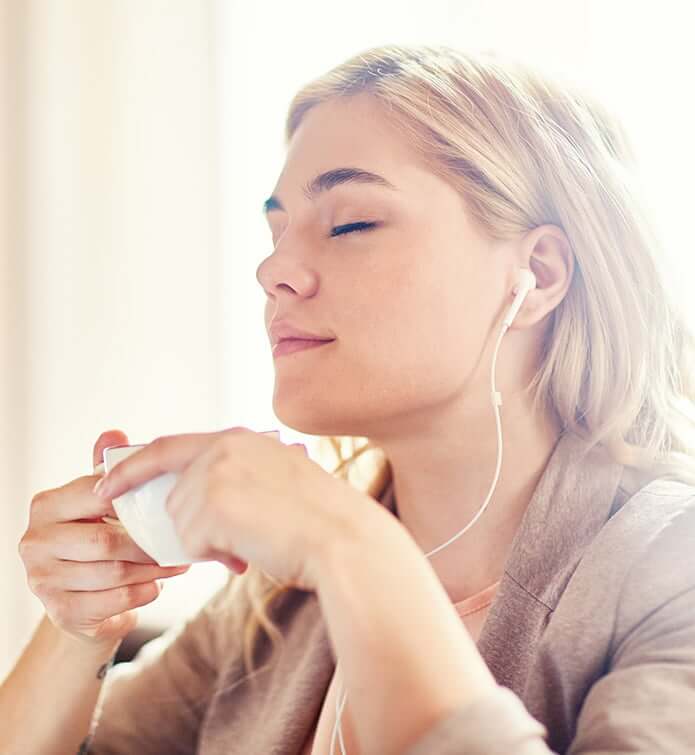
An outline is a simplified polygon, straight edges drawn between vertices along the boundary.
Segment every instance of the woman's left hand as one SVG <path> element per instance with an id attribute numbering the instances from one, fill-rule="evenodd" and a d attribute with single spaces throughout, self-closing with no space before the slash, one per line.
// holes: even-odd
<path id="1" fill-rule="evenodd" d="M 176 472 L 181 475 L 168 497 L 166 506 L 185 549 L 194 558 L 218 560 L 237 572 L 244 572 L 248 561 L 278 580 L 303 590 L 316 590 L 321 558 L 327 544 L 350 529 L 351 517 L 360 513 L 352 507 L 371 506 L 369 499 L 343 479 L 334 477 L 306 455 L 302 447 L 286 445 L 270 436 L 239 427 L 217 432 L 162 436 L 120 462 L 105 476 L 95 492 L 104 498 L 113 499 L 133 488 L 166 472 Z"/>

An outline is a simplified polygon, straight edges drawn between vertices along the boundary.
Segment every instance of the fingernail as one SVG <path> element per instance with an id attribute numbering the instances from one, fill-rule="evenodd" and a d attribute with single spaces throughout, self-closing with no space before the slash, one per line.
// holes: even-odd
<path id="1" fill-rule="evenodd" d="M 105 483 L 106 477 L 102 477 L 95 485 L 93 489 L 93 493 L 98 496 L 106 498 L 109 486 L 108 482 Z"/>
<path id="2" fill-rule="evenodd" d="M 272 430 L 274 431 L 264 431 L 259 434 L 267 434 L 274 435 L 278 440 L 280 437 L 280 432 L 276 430 Z"/>

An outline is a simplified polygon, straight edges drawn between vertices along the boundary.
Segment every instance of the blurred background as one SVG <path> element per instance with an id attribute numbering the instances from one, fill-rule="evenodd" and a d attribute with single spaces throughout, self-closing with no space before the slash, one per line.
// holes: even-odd
<path id="1" fill-rule="evenodd" d="M 287 106 L 299 86 L 362 49 L 384 43 L 439 43 L 474 49 L 496 49 L 538 65 L 595 93 L 621 118 L 637 150 L 646 203 L 664 244 L 663 266 L 691 322 L 695 319 L 691 186 L 695 168 L 692 90 L 694 13 L 689 2 L 608 0 L 449 0 L 256 3 L 234 0 L 0 0 L 0 483 L 0 679 L 8 673 L 42 615 L 42 605 L 29 590 L 17 546 L 27 526 L 30 500 L 37 493 L 92 473 L 92 447 L 103 430 L 119 428 L 135 443 L 147 443 L 158 435 L 213 430 L 240 425 L 259 431 L 280 428 L 284 441 L 311 444 L 311 439 L 281 425 L 272 412 L 273 362 L 263 322 L 264 294 L 254 277 L 257 266 L 273 249 L 260 207 L 273 188 L 284 161 L 283 129 Z M 228 570 L 218 563 L 195 564 L 187 574 L 169 581 L 160 599 L 140 610 L 139 642 L 194 612 L 225 580 Z"/>

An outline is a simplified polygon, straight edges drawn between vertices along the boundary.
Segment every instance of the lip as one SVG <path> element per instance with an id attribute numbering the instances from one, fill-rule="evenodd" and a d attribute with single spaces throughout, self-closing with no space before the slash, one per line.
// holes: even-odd
<path id="1" fill-rule="evenodd" d="M 273 358 L 314 348 L 331 343 L 336 339 L 328 340 L 302 339 L 292 338 L 283 340 L 273 346 Z"/>
<path id="2" fill-rule="evenodd" d="M 328 334 L 308 332 L 298 328 L 288 321 L 288 320 L 275 320 L 270 326 L 269 333 L 271 340 L 273 346 L 286 339 L 314 340 L 319 341 L 325 341 L 336 340 L 333 336 Z"/>

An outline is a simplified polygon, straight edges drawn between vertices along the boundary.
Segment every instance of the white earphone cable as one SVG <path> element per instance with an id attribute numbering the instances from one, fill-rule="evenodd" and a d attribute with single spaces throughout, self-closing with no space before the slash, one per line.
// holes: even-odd
<path id="1" fill-rule="evenodd" d="M 330 750 L 330 755 L 334 754 L 335 741 L 337 732 L 340 742 L 341 755 L 346 755 L 345 745 L 343 739 L 342 730 L 340 726 L 340 721 L 343 709 L 345 705 L 347 694 L 345 694 L 339 704 L 341 688 L 341 685 L 338 676 L 338 670 L 336 664 L 336 677 L 338 682 L 337 687 L 336 700 L 336 704 L 335 708 L 336 712 L 336 723 L 334 726 Z"/>
<path id="2" fill-rule="evenodd" d="M 487 496 L 483 504 L 477 513 L 467 526 L 447 541 L 424 555 L 428 558 L 446 547 L 467 532 L 481 516 L 487 507 L 490 501 L 498 481 L 501 468 L 502 458 L 502 442 L 501 423 L 499 409 L 502 403 L 501 394 L 496 391 L 495 382 L 495 375 L 497 355 L 501 342 L 503 336 L 507 329 L 507 325 L 503 325 L 494 350 L 491 371 L 491 397 L 496 421 L 497 443 L 498 450 L 496 467 L 494 477 Z"/>

